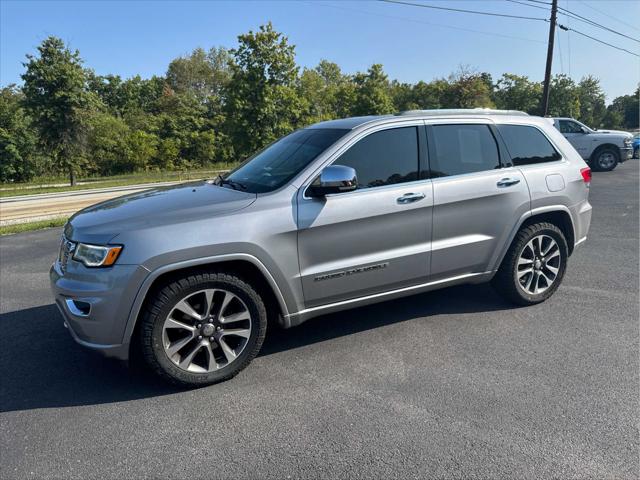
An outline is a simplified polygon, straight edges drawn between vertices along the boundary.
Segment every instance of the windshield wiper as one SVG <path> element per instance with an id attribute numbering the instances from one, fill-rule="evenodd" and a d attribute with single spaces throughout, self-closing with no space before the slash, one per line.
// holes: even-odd
<path id="1" fill-rule="evenodd" d="M 245 185 L 240 182 L 235 181 L 226 179 L 219 174 L 216 179 L 216 185 L 222 186 L 224 185 L 228 185 L 235 190 L 245 190 L 247 189 L 246 185 Z"/>

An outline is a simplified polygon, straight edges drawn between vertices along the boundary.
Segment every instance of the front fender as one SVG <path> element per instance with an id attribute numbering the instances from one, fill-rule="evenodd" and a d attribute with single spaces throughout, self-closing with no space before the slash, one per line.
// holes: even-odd
<path id="1" fill-rule="evenodd" d="M 151 271 L 141 284 L 131 308 L 127 321 L 123 336 L 122 342 L 126 344 L 130 343 L 142 306 L 152 285 L 161 275 L 186 268 L 195 267 L 237 260 L 249 262 L 259 269 L 269 284 L 273 291 L 283 314 L 284 318 L 289 318 L 290 306 L 287 302 L 280 286 L 267 267 L 256 257 L 252 255 L 244 253 L 236 253 L 232 254 L 225 254 L 179 261 L 161 266 Z M 284 292 L 288 292 L 289 304 L 293 303 L 292 294 L 286 287 Z"/>

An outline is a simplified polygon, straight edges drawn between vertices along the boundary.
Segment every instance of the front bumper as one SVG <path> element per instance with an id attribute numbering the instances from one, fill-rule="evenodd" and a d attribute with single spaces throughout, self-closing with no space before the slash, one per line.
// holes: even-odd
<path id="1" fill-rule="evenodd" d="M 632 158 L 633 156 L 633 147 L 623 147 L 619 149 L 620 151 L 620 162 L 623 162 Z"/>
<path id="2" fill-rule="evenodd" d="M 90 269 L 75 261 L 70 261 L 65 272 L 61 270 L 59 263 L 55 261 L 50 270 L 50 282 L 56 304 L 62 315 L 65 323 L 75 341 L 106 356 L 124 360 L 128 360 L 130 339 L 125 337 L 125 330 L 131 307 L 140 286 L 148 274 L 147 270 L 140 266 L 130 265 L 117 265 L 108 268 Z"/>

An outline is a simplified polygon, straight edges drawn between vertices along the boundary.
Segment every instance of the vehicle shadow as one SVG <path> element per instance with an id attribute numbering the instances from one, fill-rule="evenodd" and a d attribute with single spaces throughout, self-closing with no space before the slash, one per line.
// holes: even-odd
<path id="1" fill-rule="evenodd" d="M 0 412 L 112 403 L 177 393 L 182 390 L 169 385 L 144 370 L 127 368 L 124 363 L 105 359 L 76 345 L 62 325 L 62 318 L 54 304 L 7 313 L 0 315 L 0 326 L 6 334 L 0 338 Z M 287 330 L 272 329 L 267 336 L 260 356 L 267 356 L 304 346 L 400 322 L 413 321 L 429 316 L 503 310 L 513 307 L 502 300 L 486 285 L 456 287 L 315 318 L 293 329 Z"/>

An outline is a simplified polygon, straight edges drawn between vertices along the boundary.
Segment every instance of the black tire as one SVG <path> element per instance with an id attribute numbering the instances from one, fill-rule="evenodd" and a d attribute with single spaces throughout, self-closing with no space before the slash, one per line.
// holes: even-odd
<path id="1" fill-rule="evenodd" d="M 492 284 L 496 291 L 512 303 L 524 306 L 540 303 L 552 296 L 561 283 L 566 269 L 568 254 L 567 242 L 561 230 L 553 224 L 544 222 L 533 224 L 522 228 L 517 234 L 504 258 L 498 271 L 492 280 Z M 529 293 L 517 278 L 518 268 L 518 261 L 529 242 L 541 235 L 551 237 L 557 244 L 560 255 L 557 274 L 552 284 L 542 292 L 537 294 Z"/>
<path id="2" fill-rule="evenodd" d="M 611 147 L 605 147 L 600 149 L 599 149 L 593 154 L 591 162 L 592 167 L 594 170 L 602 172 L 607 171 L 611 171 L 616 168 L 620 160 L 619 150 Z"/>
<path id="3" fill-rule="evenodd" d="M 263 301 L 250 285 L 237 276 L 221 272 L 195 274 L 169 283 L 156 292 L 148 302 L 142 318 L 139 333 L 140 351 L 146 362 L 155 373 L 174 384 L 185 387 L 193 387 L 209 385 L 230 379 L 244 369 L 259 352 L 266 334 L 267 324 L 267 315 Z M 235 295 L 243 302 L 251 316 L 251 333 L 242 351 L 235 360 L 219 369 L 206 373 L 194 373 L 181 368 L 170 360 L 163 347 L 163 327 L 164 321 L 178 302 L 187 296 L 208 288 L 223 289 Z"/>

